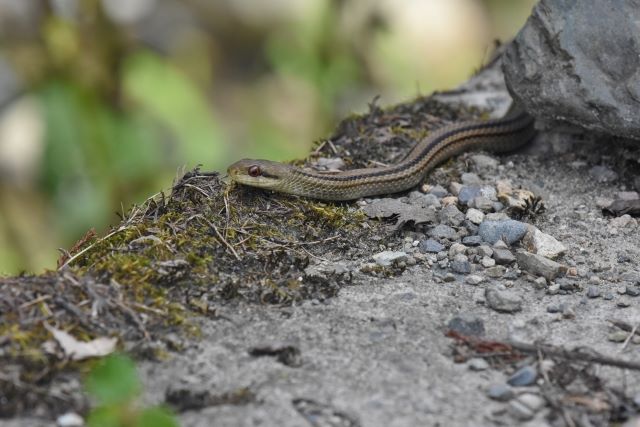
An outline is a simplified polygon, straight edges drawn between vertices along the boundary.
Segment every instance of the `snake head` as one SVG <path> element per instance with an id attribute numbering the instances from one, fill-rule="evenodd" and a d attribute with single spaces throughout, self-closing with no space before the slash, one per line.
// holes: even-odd
<path id="1" fill-rule="evenodd" d="M 243 159 L 229 166 L 227 171 L 232 180 L 241 184 L 267 189 L 278 189 L 287 171 L 287 166 L 280 163 L 264 160 Z"/>

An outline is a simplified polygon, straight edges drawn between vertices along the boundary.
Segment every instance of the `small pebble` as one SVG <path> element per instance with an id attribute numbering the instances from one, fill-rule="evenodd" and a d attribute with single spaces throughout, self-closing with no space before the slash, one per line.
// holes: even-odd
<path id="1" fill-rule="evenodd" d="M 474 185 L 481 184 L 481 180 L 477 174 L 473 173 L 463 173 L 461 176 L 461 180 L 463 184 L 468 185 Z"/>
<path id="2" fill-rule="evenodd" d="M 433 195 L 439 198 L 443 198 L 443 197 L 447 196 L 448 192 L 445 188 L 440 185 L 435 185 L 428 190 L 428 193 Z"/>
<path id="3" fill-rule="evenodd" d="M 538 289 L 543 289 L 547 286 L 547 282 L 545 278 L 543 277 L 539 277 L 534 280 L 534 286 Z"/>
<path id="4" fill-rule="evenodd" d="M 458 315 L 449 321 L 447 325 L 449 329 L 457 332 L 463 335 L 481 336 L 485 334 L 485 329 L 483 320 L 479 317 L 464 313 Z"/>
<path id="5" fill-rule="evenodd" d="M 79 415 L 73 412 L 69 412 L 59 416 L 56 420 L 56 425 L 60 427 L 81 427 L 85 425 L 83 418 Z"/>
<path id="6" fill-rule="evenodd" d="M 454 275 L 451 273 L 447 273 L 444 278 L 444 281 L 447 282 L 454 282 L 456 280 L 455 275 Z"/>
<path id="7" fill-rule="evenodd" d="M 485 271 L 488 276 L 492 278 L 500 278 L 504 275 L 506 270 L 504 266 L 494 266 L 486 269 Z"/>
<path id="8" fill-rule="evenodd" d="M 419 247 L 420 251 L 424 253 L 438 253 L 445 250 L 445 246 L 436 240 L 432 239 L 428 239 L 420 242 Z"/>
<path id="9" fill-rule="evenodd" d="M 616 331 L 608 335 L 608 340 L 612 342 L 624 342 L 628 337 L 628 333 L 624 331 Z"/>
<path id="10" fill-rule="evenodd" d="M 473 358 L 468 361 L 468 368 L 474 371 L 483 371 L 489 368 L 489 364 L 488 363 L 485 359 L 481 358 Z"/>
<path id="11" fill-rule="evenodd" d="M 464 245 L 459 243 L 453 243 L 450 247 L 448 253 L 449 258 L 452 259 L 457 255 L 460 254 L 464 254 L 468 248 Z"/>
<path id="12" fill-rule="evenodd" d="M 470 275 L 465 278 L 465 282 L 468 284 L 475 286 L 483 282 L 484 280 L 484 278 L 480 276 L 476 275 Z"/>
<path id="13" fill-rule="evenodd" d="M 466 255 L 461 254 L 457 254 L 454 258 L 451 264 L 451 267 L 454 272 L 462 274 L 469 274 L 471 271 L 471 265 Z"/>
<path id="14" fill-rule="evenodd" d="M 478 254 L 483 255 L 481 256 L 491 257 L 493 254 L 493 248 L 492 250 L 489 246 L 483 245 L 482 245 L 478 247 Z"/>
<path id="15" fill-rule="evenodd" d="M 474 247 L 477 246 L 481 245 L 482 241 L 483 240 L 479 237 L 481 236 L 473 235 L 475 236 L 468 236 L 463 238 L 463 244 Z"/>
<path id="16" fill-rule="evenodd" d="M 477 225 L 481 224 L 484 219 L 485 215 L 483 212 L 477 209 L 473 208 L 469 208 L 466 213 L 466 219 Z"/>
<path id="17" fill-rule="evenodd" d="M 514 263 L 516 260 L 515 256 L 507 249 L 500 249 L 494 248 L 493 258 L 498 265 L 508 265 Z"/>
<path id="18" fill-rule="evenodd" d="M 640 296 L 640 288 L 635 286 L 627 285 L 626 288 L 626 295 L 628 295 L 632 297 L 635 297 Z"/>
<path id="19" fill-rule="evenodd" d="M 586 294 L 588 298 L 598 298 L 601 294 L 600 290 L 598 286 L 591 285 L 587 290 L 587 292 Z"/>
<path id="20" fill-rule="evenodd" d="M 512 388 L 505 384 L 493 384 L 487 389 L 487 393 L 488 397 L 494 400 L 504 402 L 511 400 L 514 396 L 514 392 Z"/>
<path id="21" fill-rule="evenodd" d="M 521 368 L 511 375 L 507 382 L 510 386 L 526 386 L 534 384 L 536 380 L 537 376 L 537 371 L 535 367 L 528 365 Z"/>
<path id="22" fill-rule="evenodd" d="M 495 266 L 496 262 L 495 260 L 486 256 L 484 256 L 481 261 L 481 265 L 486 268 L 489 268 Z"/>

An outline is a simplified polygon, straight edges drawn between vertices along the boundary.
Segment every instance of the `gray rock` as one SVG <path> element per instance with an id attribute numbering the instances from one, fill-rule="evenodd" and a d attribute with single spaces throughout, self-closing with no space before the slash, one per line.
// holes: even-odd
<path id="1" fill-rule="evenodd" d="M 600 183 L 604 183 L 616 181 L 619 175 L 616 172 L 609 168 L 605 166 L 598 165 L 591 168 L 589 171 L 590 176 L 595 180 Z"/>
<path id="2" fill-rule="evenodd" d="M 470 159 L 476 171 L 483 173 L 493 172 L 497 169 L 499 165 L 499 161 L 493 158 L 483 154 L 471 155 Z"/>
<path id="3" fill-rule="evenodd" d="M 465 236 L 462 241 L 464 245 L 465 245 L 473 247 L 481 245 L 482 241 L 481 237 L 479 236 Z"/>
<path id="4" fill-rule="evenodd" d="M 522 298 L 517 293 L 510 291 L 504 291 L 487 288 L 485 291 L 485 296 L 487 304 L 489 307 L 498 312 L 513 313 L 521 310 L 522 306 Z"/>
<path id="5" fill-rule="evenodd" d="M 417 205 L 425 208 L 431 206 L 438 208 L 442 205 L 439 200 L 435 195 L 431 194 L 425 194 L 418 191 L 414 191 L 409 194 L 409 200 L 410 204 Z"/>
<path id="6" fill-rule="evenodd" d="M 373 260 L 379 265 L 385 267 L 390 266 L 394 263 L 400 262 L 402 261 L 406 261 L 408 256 L 405 252 L 397 251 L 384 251 L 373 255 Z"/>
<path id="7" fill-rule="evenodd" d="M 514 393 L 513 389 L 509 386 L 505 384 L 492 384 L 487 390 L 487 396 L 492 399 L 498 401 L 505 402 L 510 400 L 514 397 Z"/>
<path id="8" fill-rule="evenodd" d="M 507 265 L 511 264 L 516 261 L 515 256 L 507 249 L 494 249 L 493 254 L 493 258 L 498 265 Z"/>
<path id="9" fill-rule="evenodd" d="M 493 259 L 487 256 L 484 256 L 481 260 L 480 262 L 483 267 L 488 268 L 493 267 L 496 265 L 496 261 Z"/>
<path id="10" fill-rule="evenodd" d="M 476 185 L 481 184 L 481 179 L 474 173 L 463 173 L 461 176 L 461 180 L 463 184 L 468 185 Z"/>
<path id="11" fill-rule="evenodd" d="M 494 278 L 500 278 L 504 276 L 506 270 L 504 266 L 492 266 L 487 268 L 486 268 L 485 272 L 489 277 Z"/>
<path id="12" fill-rule="evenodd" d="M 482 245 L 477 248 L 478 252 L 479 255 L 484 256 L 491 257 L 493 254 L 493 249 L 486 245 Z"/>
<path id="13" fill-rule="evenodd" d="M 634 297 L 640 296 L 640 288 L 631 285 L 627 285 L 626 288 L 626 295 L 628 295 Z"/>
<path id="14" fill-rule="evenodd" d="M 455 226 L 459 226 L 463 222 L 465 218 L 465 214 L 460 211 L 455 205 L 449 205 L 441 209 L 438 215 L 440 222 L 448 225 Z"/>
<path id="15" fill-rule="evenodd" d="M 448 322 L 447 327 L 451 330 L 467 336 L 481 336 L 485 334 L 485 329 L 483 320 L 481 318 L 464 313 L 465 314 L 459 314 Z"/>
<path id="16" fill-rule="evenodd" d="M 640 9 L 637 0 L 587 2 L 560 0 L 541 0 L 535 7 L 525 26 L 507 49 L 503 58 L 503 66 L 506 83 L 514 97 L 529 111 L 542 118 L 566 121 L 588 129 L 632 138 L 640 139 L 640 117 L 637 113 L 640 93 Z"/>
<path id="17" fill-rule="evenodd" d="M 469 208 L 466 213 L 466 219 L 477 225 L 481 224 L 484 219 L 485 215 L 483 212 L 477 209 L 473 208 Z"/>
<path id="18" fill-rule="evenodd" d="M 599 287 L 592 285 L 593 286 L 589 286 L 589 287 L 586 294 L 588 298 L 598 298 L 601 294 Z"/>
<path id="19" fill-rule="evenodd" d="M 509 246 L 517 242 L 523 238 L 527 231 L 527 224 L 514 220 L 504 220 L 494 221 L 485 219 L 480 225 L 478 232 L 480 237 L 486 242 L 493 245 L 499 240 L 504 240 Z"/>
<path id="20" fill-rule="evenodd" d="M 451 264 L 451 267 L 454 272 L 461 274 L 469 274 L 471 271 L 471 265 L 466 256 L 462 254 L 457 254 L 454 258 Z"/>
<path id="21" fill-rule="evenodd" d="M 457 235 L 456 230 L 449 226 L 443 224 L 439 224 L 429 230 L 428 233 L 429 236 L 435 238 L 440 239 L 457 240 Z"/>
<path id="22" fill-rule="evenodd" d="M 484 280 L 484 278 L 480 276 L 476 275 L 470 275 L 466 277 L 465 282 L 468 284 L 475 286 L 483 282 Z"/>
<path id="23" fill-rule="evenodd" d="M 522 242 L 524 247 L 530 252 L 538 254 L 550 259 L 555 259 L 566 252 L 566 247 L 551 235 L 541 232 L 538 228 L 531 226 L 524 237 Z"/>
<path id="24" fill-rule="evenodd" d="M 537 370 L 535 367 L 528 365 L 519 369 L 511 375 L 507 381 L 508 384 L 512 386 L 526 386 L 534 384 L 538 375 Z"/>
<path id="25" fill-rule="evenodd" d="M 462 186 L 458 194 L 458 199 L 460 203 L 464 205 L 468 205 L 472 202 L 474 198 L 482 196 L 481 189 L 480 185 L 470 185 L 466 186 Z"/>
<path id="26" fill-rule="evenodd" d="M 424 253 L 437 253 L 445 250 L 445 246 L 439 242 L 433 239 L 427 239 L 420 241 L 419 246 L 418 246 L 420 251 Z"/>
<path id="27" fill-rule="evenodd" d="M 541 276 L 550 281 L 561 275 L 566 271 L 566 267 L 554 261 L 548 259 L 542 256 L 521 250 L 516 252 L 516 259 L 520 268 L 536 276 Z"/>
<path id="28" fill-rule="evenodd" d="M 459 254 L 465 254 L 467 247 L 463 244 L 457 243 L 453 243 L 450 247 L 448 253 L 448 255 L 450 259 L 454 259 L 455 256 Z"/>
<path id="29" fill-rule="evenodd" d="M 495 203 L 488 198 L 484 196 L 477 196 L 467 205 L 473 208 L 475 208 L 484 212 L 490 212 L 493 208 L 493 203 Z"/>
<path id="30" fill-rule="evenodd" d="M 439 185 L 435 185 L 429 189 L 428 193 L 433 195 L 437 197 L 438 198 L 442 198 L 446 196 L 447 196 L 448 192 L 445 188 Z"/>

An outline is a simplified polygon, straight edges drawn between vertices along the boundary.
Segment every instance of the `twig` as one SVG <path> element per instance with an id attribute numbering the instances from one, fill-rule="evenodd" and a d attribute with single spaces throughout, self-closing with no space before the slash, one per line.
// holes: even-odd
<path id="1" fill-rule="evenodd" d="M 198 217 L 204 220 L 214 231 L 219 239 L 232 253 L 237 260 L 241 260 L 241 259 L 231 244 L 228 243 L 219 231 L 217 227 L 213 223 L 203 216 L 199 214 L 198 215 L 194 215 L 194 217 Z"/>
<path id="2" fill-rule="evenodd" d="M 640 325 L 640 323 L 636 323 L 625 340 L 620 350 L 620 353 L 624 351 L 628 345 L 631 340 L 637 332 L 638 328 Z"/>
<path id="3" fill-rule="evenodd" d="M 569 360 L 577 360 L 622 368 L 625 369 L 640 370 L 640 363 L 618 359 L 599 354 L 594 351 L 588 354 L 580 349 L 569 350 L 559 347 L 542 344 L 532 344 L 517 342 L 506 342 L 504 343 L 521 352 L 532 354 L 542 353 L 549 356 L 558 357 Z"/>
<path id="4" fill-rule="evenodd" d="M 61 265 L 57 270 L 61 270 L 71 263 L 73 261 L 94 247 L 98 243 L 100 243 L 108 239 L 118 233 L 126 229 L 129 225 L 124 225 L 108 234 L 101 239 L 93 243 L 77 253 L 72 256 Z"/>

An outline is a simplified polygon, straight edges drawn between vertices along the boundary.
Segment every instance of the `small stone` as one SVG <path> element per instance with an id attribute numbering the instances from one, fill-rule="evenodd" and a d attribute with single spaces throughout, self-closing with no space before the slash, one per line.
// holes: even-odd
<path id="1" fill-rule="evenodd" d="M 535 288 L 539 289 L 543 289 L 547 286 L 547 282 L 545 278 L 541 277 L 539 277 L 534 280 L 534 284 Z"/>
<path id="2" fill-rule="evenodd" d="M 453 226 L 458 226 L 465 220 L 465 215 L 454 205 L 446 206 L 439 211 L 438 215 L 440 222 Z"/>
<path id="3" fill-rule="evenodd" d="M 549 313 L 558 313 L 562 312 L 562 307 L 559 305 L 554 304 L 550 304 L 546 307 L 546 311 Z"/>
<path id="4" fill-rule="evenodd" d="M 448 192 L 445 188 L 440 185 L 435 185 L 428 190 L 428 193 L 433 195 L 439 198 L 443 198 L 443 197 L 447 196 Z"/>
<path id="5" fill-rule="evenodd" d="M 451 194 L 455 196 L 459 196 L 459 194 L 463 186 L 462 184 L 455 182 L 451 182 L 449 186 L 449 190 Z"/>
<path id="6" fill-rule="evenodd" d="M 455 276 L 451 273 L 447 273 L 444 278 L 444 281 L 448 283 L 453 282 L 456 280 Z"/>
<path id="7" fill-rule="evenodd" d="M 492 384 L 487 390 L 487 396 L 493 400 L 504 402 L 511 400 L 514 396 L 514 392 L 512 388 L 505 384 Z"/>
<path id="8" fill-rule="evenodd" d="M 637 223 L 635 219 L 633 218 L 628 214 L 627 214 L 622 215 L 622 216 L 611 219 L 609 223 L 609 228 L 617 229 L 622 228 L 624 228 L 630 225 L 636 225 Z"/>
<path id="9" fill-rule="evenodd" d="M 493 247 L 494 251 L 496 249 L 508 249 L 508 245 L 502 240 L 499 240 L 494 243 Z"/>
<path id="10" fill-rule="evenodd" d="M 627 295 L 632 297 L 636 297 L 640 296 L 640 288 L 631 285 L 627 285 L 625 289 L 626 296 Z"/>
<path id="11" fill-rule="evenodd" d="M 433 239 L 428 239 L 420 242 L 419 245 L 419 250 L 424 253 L 437 253 L 445 250 L 445 246 L 439 242 Z"/>
<path id="12" fill-rule="evenodd" d="M 483 154 L 477 154 L 470 157 L 470 159 L 476 171 L 483 173 L 493 172 L 497 169 L 499 165 L 499 161 L 493 158 Z"/>
<path id="13" fill-rule="evenodd" d="M 477 185 L 467 185 L 461 187 L 458 194 L 457 194 L 459 202 L 463 205 L 469 205 L 473 200 L 473 199 L 482 195 L 481 191 L 481 187 Z"/>
<path id="14" fill-rule="evenodd" d="M 592 285 L 599 285 L 600 283 L 600 279 L 598 276 L 594 275 L 589 277 L 588 283 Z"/>
<path id="15" fill-rule="evenodd" d="M 454 196 L 449 196 L 441 199 L 442 206 L 455 205 L 458 203 L 458 198 Z"/>
<path id="16" fill-rule="evenodd" d="M 68 412 L 59 416 L 56 420 L 56 425 L 59 427 L 81 427 L 85 425 L 83 418 L 79 415 L 73 412 Z"/>
<path id="17" fill-rule="evenodd" d="M 629 201 L 640 199 L 640 195 L 638 192 L 634 191 L 621 191 L 616 193 L 616 199 L 622 200 Z"/>
<path id="18" fill-rule="evenodd" d="M 478 246 L 482 243 L 482 239 L 478 236 L 468 236 L 463 238 L 463 244 L 469 246 L 473 247 Z"/>
<path id="19" fill-rule="evenodd" d="M 609 207 L 614 201 L 615 200 L 610 198 L 604 197 L 596 197 L 595 202 L 596 206 L 601 209 Z"/>
<path id="20" fill-rule="evenodd" d="M 471 271 L 471 265 L 466 256 L 462 254 L 457 254 L 454 258 L 451 264 L 451 267 L 454 272 L 461 274 L 469 274 Z"/>
<path id="21" fill-rule="evenodd" d="M 542 232 L 535 227 L 531 226 L 523 238 L 523 245 L 528 251 L 545 257 L 551 259 L 555 259 L 566 252 L 567 248 L 551 235 Z"/>
<path id="22" fill-rule="evenodd" d="M 498 265 L 509 265 L 515 262 L 516 260 L 515 256 L 507 249 L 494 249 L 493 258 Z"/>
<path id="23" fill-rule="evenodd" d="M 432 206 L 438 208 L 442 205 L 439 200 L 435 195 L 431 194 L 425 194 L 418 191 L 414 191 L 409 194 L 409 200 L 410 204 L 416 205 L 420 206 L 424 208 Z"/>
<path id="24" fill-rule="evenodd" d="M 478 317 L 469 314 L 463 313 L 464 314 L 459 314 L 448 322 L 447 327 L 451 330 L 459 333 L 466 336 L 480 336 L 484 335 L 485 331 L 484 323 L 482 319 Z"/>
<path id="25" fill-rule="evenodd" d="M 491 221 L 486 219 L 480 224 L 478 232 L 483 241 L 493 245 L 499 240 L 504 240 L 508 245 L 512 245 L 522 239 L 527 231 L 527 224 L 513 220 Z"/>
<path id="26" fill-rule="evenodd" d="M 520 250 L 516 254 L 516 259 L 520 268 L 534 275 L 543 277 L 549 281 L 551 281 L 566 271 L 566 267 L 554 261 L 548 259 L 540 255 Z"/>
<path id="27" fill-rule="evenodd" d="M 461 176 L 461 180 L 463 184 L 468 185 L 474 185 L 481 184 L 481 180 L 477 174 L 473 173 L 463 173 Z"/>
<path id="28" fill-rule="evenodd" d="M 475 208 L 484 212 L 491 212 L 493 209 L 493 201 L 492 201 L 488 198 L 484 196 L 477 196 L 467 205 L 473 208 Z"/>
<path id="29" fill-rule="evenodd" d="M 466 277 L 465 280 L 466 283 L 471 285 L 476 286 L 484 281 L 484 278 L 480 276 L 476 275 L 470 275 Z"/>
<path id="30" fill-rule="evenodd" d="M 481 265 L 486 268 L 494 267 L 496 265 L 496 261 L 493 259 L 486 256 L 484 256 L 481 260 Z"/>
<path id="31" fill-rule="evenodd" d="M 523 393 L 510 401 L 509 406 L 509 413 L 517 419 L 523 421 L 532 419 L 535 415 L 545 404 L 545 400 L 539 395 L 531 393 Z"/>
<path id="32" fill-rule="evenodd" d="M 379 265 L 385 267 L 390 266 L 394 263 L 400 262 L 402 261 L 406 261 L 408 256 L 405 252 L 397 251 L 384 251 L 373 255 L 373 260 Z"/>
<path id="33" fill-rule="evenodd" d="M 590 169 L 589 173 L 593 179 L 600 183 L 604 183 L 611 182 L 615 181 L 618 177 L 617 173 L 611 169 L 605 166 L 595 166 Z"/>
<path id="34" fill-rule="evenodd" d="M 443 224 L 439 224 L 429 230 L 428 233 L 429 236 L 435 238 L 440 239 L 457 240 L 457 234 L 455 229 Z"/>
<path id="35" fill-rule="evenodd" d="M 608 340 L 612 342 L 624 342 L 628 337 L 628 333 L 623 331 L 616 331 L 608 335 Z"/>
<path id="36" fill-rule="evenodd" d="M 627 308 L 631 305 L 630 301 L 623 299 L 622 299 L 618 301 L 616 305 L 620 308 Z"/>
<path id="37" fill-rule="evenodd" d="M 494 310 L 499 312 L 512 313 L 522 310 L 522 298 L 514 292 L 510 291 L 503 291 L 487 288 L 485 292 L 485 296 L 488 306 Z"/>
<path id="38" fill-rule="evenodd" d="M 473 223 L 478 225 L 481 224 L 484 219 L 485 215 L 483 212 L 477 209 L 473 208 L 469 208 L 466 213 L 466 219 L 467 219 Z"/>
<path id="39" fill-rule="evenodd" d="M 598 298 L 601 294 L 600 289 L 596 286 L 591 285 L 587 290 L 587 294 L 586 292 L 587 297 L 592 299 L 594 298 Z"/>
<path id="40" fill-rule="evenodd" d="M 504 276 L 506 270 L 504 266 L 494 266 L 486 269 L 485 272 L 489 277 L 494 278 L 500 278 Z"/>
<path id="41" fill-rule="evenodd" d="M 487 257 L 491 257 L 493 254 L 493 249 L 486 245 L 482 245 L 477 248 L 478 252 L 479 255 Z"/>
<path id="42" fill-rule="evenodd" d="M 468 366 L 470 370 L 475 371 L 483 371 L 489 368 L 489 364 L 488 363 L 485 359 L 481 358 L 473 358 L 468 361 Z"/>
<path id="43" fill-rule="evenodd" d="M 506 180 L 498 180 L 496 183 L 496 188 L 498 193 L 510 193 L 513 189 L 510 181 Z"/>
<path id="44" fill-rule="evenodd" d="M 532 366 L 528 365 L 519 369 L 511 375 L 507 381 L 508 384 L 512 386 L 526 386 L 534 384 L 536 380 L 538 374 L 536 368 Z"/>
<path id="45" fill-rule="evenodd" d="M 448 253 L 448 258 L 453 259 L 456 255 L 460 254 L 464 254 L 466 252 L 467 248 L 464 244 L 457 243 L 453 243 L 450 247 Z"/>
<path id="46" fill-rule="evenodd" d="M 560 289 L 560 285 L 558 284 L 551 284 L 547 289 L 547 293 L 550 295 L 555 295 L 559 293 Z"/>

